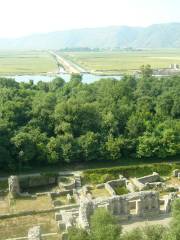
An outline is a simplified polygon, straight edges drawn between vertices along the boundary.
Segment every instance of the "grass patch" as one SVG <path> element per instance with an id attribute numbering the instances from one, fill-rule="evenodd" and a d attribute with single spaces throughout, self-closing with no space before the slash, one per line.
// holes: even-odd
<path id="1" fill-rule="evenodd" d="M 38 197 L 34 199 L 28 198 L 21 198 L 13 200 L 11 200 L 10 205 L 10 211 L 13 212 L 31 211 L 36 210 L 40 210 L 51 209 L 52 207 L 51 200 L 49 196 L 45 195 L 46 196 L 38 196 Z"/>
<path id="2" fill-rule="evenodd" d="M 45 195 L 46 196 L 39 196 L 36 198 L 35 199 L 31 198 L 24 198 L 12 199 L 10 200 L 8 196 L 0 198 L 0 214 L 17 213 L 27 211 L 36 211 L 41 210 L 52 209 L 53 208 L 51 200 L 49 196 Z"/>
<path id="3" fill-rule="evenodd" d="M 45 233 L 51 233 L 58 232 L 56 220 L 55 222 L 54 217 L 54 213 L 49 213 L 47 214 L 40 214 L 31 216 L 27 216 L 12 218 L 8 219 L 0 220 L 0 239 L 3 240 L 10 238 L 20 237 L 27 236 L 28 231 L 31 227 L 39 225 L 41 227 L 43 235 Z M 56 238 L 50 237 L 46 239 L 58 239 L 56 235 Z"/>
<path id="4" fill-rule="evenodd" d="M 127 188 L 123 187 L 117 187 L 114 189 L 117 195 L 119 195 L 128 194 L 129 192 Z"/>
<path id="5" fill-rule="evenodd" d="M 90 191 L 93 197 L 93 198 L 106 197 L 110 197 L 110 195 L 106 189 L 104 188 L 100 189 L 94 188 L 94 189 Z"/>
<path id="6" fill-rule="evenodd" d="M 70 203 L 69 203 L 67 199 L 67 196 L 58 196 L 53 198 L 54 201 L 58 201 L 59 202 L 58 206 L 62 206 L 64 205 L 73 204 L 77 202 L 75 200 L 73 196 Z"/>

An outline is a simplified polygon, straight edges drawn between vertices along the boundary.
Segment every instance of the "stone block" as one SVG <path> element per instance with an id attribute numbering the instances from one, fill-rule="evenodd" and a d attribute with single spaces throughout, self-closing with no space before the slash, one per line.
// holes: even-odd
<path id="1" fill-rule="evenodd" d="M 172 172 L 173 177 L 178 177 L 178 175 L 180 172 L 180 170 L 178 169 L 173 170 L 173 174 Z"/>
<path id="2" fill-rule="evenodd" d="M 59 221 L 58 224 L 58 228 L 59 226 L 60 231 L 62 231 L 62 232 L 66 230 L 66 226 L 64 222 Z"/>
<path id="3" fill-rule="evenodd" d="M 42 239 L 41 236 L 41 231 L 40 226 L 36 226 L 32 228 L 31 228 L 28 233 L 28 240 L 41 240 Z"/>
<path id="4" fill-rule="evenodd" d="M 15 198 L 20 194 L 20 190 L 19 179 L 17 176 L 10 176 L 8 179 L 9 188 L 9 192 L 13 198 Z"/>
<path id="5" fill-rule="evenodd" d="M 62 220 L 62 215 L 59 213 L 55 213 L 55 220 L 58 221 Z"/>

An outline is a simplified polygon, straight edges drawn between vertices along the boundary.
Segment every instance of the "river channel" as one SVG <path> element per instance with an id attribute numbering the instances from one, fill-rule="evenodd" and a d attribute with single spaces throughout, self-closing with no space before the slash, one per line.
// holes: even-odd
<path id="1" fill-rule="evenodd" d="M 62 77 L 67 83 L 70 80 L 71 76 L 70 74 L 57 74 L 55 75 L 22 75 L 6 76 L 8 78 L 12 78 L 16 80 L 18 82 L 29 82 L 29 80 L 33 80 L 35 84 L 40 81 L 46 82 L 50 82 L 51 81 L 56 77 Z M 98 80 L 106 78 L 114 78 L 118 80 L 119 80 L 123 77 L 121 76 L 101 76 L 90 74 L 83 74 L 83 82 L 86 83 L 92 83 Z"/>

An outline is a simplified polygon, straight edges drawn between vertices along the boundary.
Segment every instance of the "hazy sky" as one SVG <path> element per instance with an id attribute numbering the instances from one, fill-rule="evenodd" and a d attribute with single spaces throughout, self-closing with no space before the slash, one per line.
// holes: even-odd
<path id="1" fill-rule="evenodd" d="M 175 22 L 180 22 L 180 0 L 0 0 L 0 37 L 14 37 L 26 35 L 39 32 L 46 32 L 60 30 L 79 28 L 117 25 L 146 26 L 154 23 Z"/>

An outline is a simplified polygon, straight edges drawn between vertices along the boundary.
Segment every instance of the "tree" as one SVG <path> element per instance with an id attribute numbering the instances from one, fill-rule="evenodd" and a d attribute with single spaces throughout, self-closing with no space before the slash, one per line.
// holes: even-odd
<path id="1" fill-rule="evenodd" d="M 54 78 L 50 83 L 49 86 L 49 90 L 53 92 L 54 92 L 62 88 L 63 88 L 63 87 L 65 84 L 64 78 L 63 80 L 61 77 L 56 77 L 58 78 Z"/>
<path id="2" fill-rule="evenodd" d="M 89 161 L 96 160 L 98 159 L 100 154 L 99 155 L 100 149 L 99 138 L 98 134 L 88 131 L 85 135 L 81 135 L 78 139 L 78 142 L 81 154 L 81 161 Z"/>
<path id="3" fill-rule="evenodd" d="M 121 236 L 121 240 L 164 240 L 164 236 L 165 236 L 167 232 L 167 228 L 163 226 L 159 225 L 146 225 L 148 226 L 136 228 L 134 230 L 127 232 Z"/>
<path id="4" fill-rule="evenodd" d="M 106 143 L 105 144 L 105 149 L 107 154 L 110 159 L 115 160 L 119 160 L 121 158 L 122 154 L 122 149 L 124 145 L 124 139 L 121 137 L 113 137 L 111 134 L 108 138 Z"/>
<path id="5" fill-rule="evenodd" d="M 171 231 L 170 229 L 170 235 L 172 239 L 172 240 L 176 240 L 180 239 L 180 199 L 179 199 L 175 201 L 173 207 L 173 211 L 171 212 L 173 212 L 172 216 L 173 214 L 173 219 L 170 226 L 171 228 L 170 227 Z"/>
<path id="6" fill-rule="evenodd" d="M 0 120 L 0 168 L 3 169 L 8 170 L 6 169 L 11 168 L 11 165 L 13 161 L 12 154 L 11 152 L 12 146 L 10 142 L 10 134 L 11 130 L 10 127 L 7 122 L 1 119 Z"/>
<path id="7" fill-rule="evenodd" d="M 91 240 L 118 240 L 120 239 L 121 229 L 116 217 L 115 217 L 109 212 L 105 209 L 104 208 L 100 208 L 96 210 L 95 211 L 91 218 L 90 223 L 91 232 L 90 237 Z"/>
<path id="8" fill-rule="evenodd" d="M 141 73 L 143 77 L 144 78 L 151 77 L 153 73 L 153 70 L 152 70 L 150 65 L 142 65 L 141 68 Z"/>
<path id="9" fill-rule="evenodd" d="M 90 240 L 89 236 L 87 232 L 85 230 L 73 227 L 74 228 L 70 228 L 68 231 L 68 240 Z"/>

